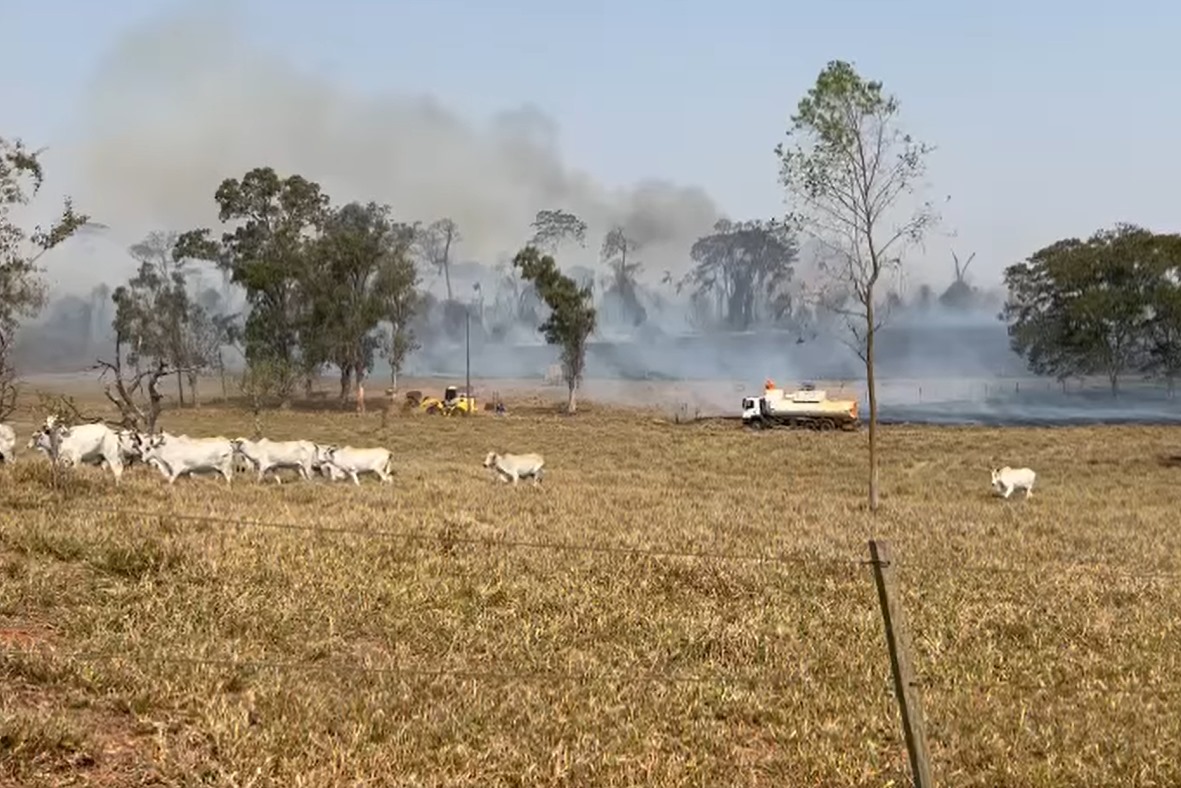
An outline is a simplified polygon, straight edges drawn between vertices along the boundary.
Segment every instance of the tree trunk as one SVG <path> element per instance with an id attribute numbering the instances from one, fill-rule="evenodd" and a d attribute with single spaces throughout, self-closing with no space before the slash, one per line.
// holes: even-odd
<path id="1" fill-rule="evenodd" d="M 568 390 L 567 413 L 571 415 L 575 414 L 577 404 L 576 400 L 577 380 L 571 379 L 566 382 L 568 382 Z"/>
<path id="2" fill-rule="evenodd" d="M 445 260 L 443 265 L 448 301 L 454 300 L 453 299 L 452 287 L 450 277 L 449 264 L 449 260 Z"/>
<path id="3" fill-rule="evenodd" d="M 356 384 L 357 411 L 362 413 L 365 412 L 364 387 L 365 370 L 363 365 L 359 363 L 354 366 L 353 372 Z"/>
<path id="4" fill-rule="evenodd" d="M 224 361 L 221 351 L 219 349 L 218 354 L 218 367 L 220 378 L 223 398 L 223 402 L 228 401 L 228 390 L 226 372 Z"/>
<path id="5" fill-rule="evenodd" d="M 178 394 L 178 407 L 183 408 L 184 404 L 184 394 L 182 380 L 182 374 L 180 370 L 177 370 L 176 375 Z"/>
<path id="6" fill-rule="evenodd" d="M 200 399 L 198 393 L 198 375 L 195 371 L 188 373 L 188 381 L 191 405 L 195 409 L 200 407 Z"/>
<path id="7" fill-rule="evenodd" d="M 1119 392 L 1118 381 L 1119 377 L 1118 373 L 1110 373 L 1109 376 L 1112 397 L 1117 397 Z"/>
<path id="8" fill-rule="evenodd" d="M 351 379 L 352 367 L 348 364 L 342 364 L 340 368 L 340 391 L 339 398 L 341 403 L 345 402 L 351 389 Z"/>
<path id="9" fill-rule="evenodd" d="M 866 375 L 869 409 L 868 441 L 869 467 L 869 506 L 871 513 L 876 514 L 879 504 L 879 472 L 876 440 L 877 436 L 877 405 L 874 363 L 874 346 L 875 340 L 874 317 L 872 297 L 867 299 L 866 313 L 867 317 L 866 352 L 865 360 L 866 366 Z"/>

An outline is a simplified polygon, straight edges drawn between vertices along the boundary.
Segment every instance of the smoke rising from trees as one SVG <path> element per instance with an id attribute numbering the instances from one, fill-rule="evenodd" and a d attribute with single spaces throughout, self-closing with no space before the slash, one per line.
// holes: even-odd
<path id="1" fill-rule="evenodd" d="M 82 182 L 70 187 L 128 242 L 158 228 L 181 228 L 214 223 L 212 193 L 223 178 L 237 176 L 255 166 L 271 166 L 281 173 L 299 173 L 319 183 L 338 200 L 389 203 L 399 221 L 453 218 L 465 237 L 456 258 L 490 263 L 520 247 L 538 210 L 560 207 L 580 215 L 596 239 L 618 224 L 643 246 L 652 277 L 667 269 L 683 272 L 688 263 L 685 250 L 721 216 L 718 208 L 701 188 L 647 180 L 622 190 L 611 189 L 562 161 L 555 124 L 537 109 L 525 106 L 500 113 L 486 124 L 472 123 L 430 96 L 368 95 L 347 90 L 290 62 L 263 52 L 250 41 L 242 17 L 219 3 L 202 4 L 158 17 L 121 36 L 95 73 L 69 164 L 60 164 L 58 171 Z M 596 242 L 584 262 L 595 264 Z"/>

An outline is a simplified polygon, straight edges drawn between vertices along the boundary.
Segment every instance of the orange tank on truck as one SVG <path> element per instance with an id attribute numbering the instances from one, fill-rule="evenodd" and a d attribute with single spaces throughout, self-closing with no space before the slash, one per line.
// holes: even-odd
<path id="1" fill-rule="evenodd" d="M 817 389 L 811 384 L 805 383 L 796 391 L 784 391 L 769 380 L 765 382 L 763 396 L 746 398 L 743 403 L 743 421 L 745 425 L 754 428 L 781 426 L 823 430 L 842 429 L 856 429 L 859 425 L 858 400 L 854 398 L 829 398 L 826 391 Z"/>

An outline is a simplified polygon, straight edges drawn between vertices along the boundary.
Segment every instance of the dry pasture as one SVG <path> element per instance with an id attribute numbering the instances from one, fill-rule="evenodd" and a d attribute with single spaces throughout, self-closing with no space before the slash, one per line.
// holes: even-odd
<path id="1" fill-rule="evenodd" d="M 257 483 L 251 475 L 181 479 L 172 489 L 151 469 L 133 468 L 120 488 L 94 467 L 54 477 L 44 459 L 23 449 L 36 414 L 22 413 L 19 462 L 0 471 L 0 783 L 18 785 L 572 785 L 881 786 L 909 780 L 866 543 L 871 526 L 863 507 L 865 434 L 749 433 L 719 422 L 675 426 L 646 415 L 595 407 L 574 418 L 512 408 L 509 415 L 455 418 L 367 414 L 270 412 L 263 419 L 267 436 L 386 446 L 395 453 L 395 484 Z M 896 427 L 883 430 L 884 508 L 872 530 L 891 542 L 915 643 L 937 783 L 946 786 L 1177 785 L 1180 781 L 1181 540 L 1177 512 L 1176 430 L 1157 428 L 988 429 Z M 479 463 L 489 449 L 545 453 L 548 475 L 540 488 L 495 483 Z M 241 411 L 209 408 L 166 413 L 162 427 L 195 435 L 250 435 L 252 418 Z M 987 487 L 991 464 L 1031 465 L 1040 475 L 1033 499 L 999 500 Z"/>

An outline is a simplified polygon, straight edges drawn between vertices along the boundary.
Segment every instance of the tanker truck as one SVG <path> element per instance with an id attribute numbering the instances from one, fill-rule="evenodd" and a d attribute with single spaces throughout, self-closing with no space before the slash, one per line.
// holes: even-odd
<path id="1" fill-rule="evenodd" d="M 762 396 L 744 398 L 742 402 L 742 419 L 744 426 L 753 429 L 776 427 L 805 428 L 816 430 L 857 430 L 860 425 L 857 399 L 829 399 L 825 390 L 817 390 L 813 384 L 805 383 L 796 391 L 786 392 L 775 385 L 773 381 L 766 380 Z"/>

